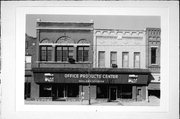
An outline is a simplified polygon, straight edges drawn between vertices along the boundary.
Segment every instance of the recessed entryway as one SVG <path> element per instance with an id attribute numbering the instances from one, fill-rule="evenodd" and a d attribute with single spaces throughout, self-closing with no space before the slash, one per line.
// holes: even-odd
<path id="1" fill-rule="evenodd" d="M 110 90 L 110 99 L 111 101 L 116 100 L 117 96 L 117 88 L 115 87 L 111 87 Z"/>

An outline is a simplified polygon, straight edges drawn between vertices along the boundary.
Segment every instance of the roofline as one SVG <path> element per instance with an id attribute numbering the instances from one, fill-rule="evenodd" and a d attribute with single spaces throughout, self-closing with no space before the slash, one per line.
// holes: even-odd
<path id="1" fill-rule="evenodd" d="M 143 32 L 141 31 L 145 32 L 147 30 L 136 30 L 124 29 L 94 29 L 95 31 L 98 30 L 105 30 L 118 31 L 140 31 Z"/>
<path id="2" fill-rule="evenodd" d="M 93 24 L 95 22 L 91 21 L 87 22 L 83 21 L 37 21 L 37 23 L 76 23 L 89 24 Z"/>
<path id="3" fill-rule="evenodd" d="M 38 27 L 35 29 L 48 30 L 93 30 L 93 28 L 55 28 L 51 27 L 47 28 Z"/>

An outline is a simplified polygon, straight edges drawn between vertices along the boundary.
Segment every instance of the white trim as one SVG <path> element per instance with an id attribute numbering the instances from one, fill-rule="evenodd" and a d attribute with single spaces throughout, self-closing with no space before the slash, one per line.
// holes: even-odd
<path id="1" fill-rule="evenodd" d="M 90 44 L 86 43 L 82 44 L 84 43 L 77 44 L 73 43 L 39 43 L 39 46 L 44 45 L 58 46 L 76 46 L 74 47 L 79 46 L 90 46 Z"/>
<path id="2" fill-rule="evenodd" d="M 160 46 L 149 46 L 152 48 L 158 48 Z"/>

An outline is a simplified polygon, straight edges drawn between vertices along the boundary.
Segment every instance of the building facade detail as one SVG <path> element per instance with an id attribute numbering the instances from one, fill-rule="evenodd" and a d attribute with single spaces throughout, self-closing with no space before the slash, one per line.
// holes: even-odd
<path id="1" fill-rule="evenodd" d="M 146 43 L 147 45 L 146 50 L 146 54 L 147 66 L 148 68 L 151 72 L 150 78 L 151 82 L 149 84 L 148 89 L 149 95 L 154 95 L 158 97 L 160 97 L 160 79 L 161 81 L 160 76 L 160 55 L 161 39 L 161 29 L 159 28 L 146 28 Z"/>

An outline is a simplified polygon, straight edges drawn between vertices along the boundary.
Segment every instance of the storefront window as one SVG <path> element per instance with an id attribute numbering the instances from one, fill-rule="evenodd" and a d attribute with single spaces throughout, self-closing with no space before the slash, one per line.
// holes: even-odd
<path id="1" fill-rule="evenodd" d="M 42 85 L 44 84 L 40 85 L 40 97 L 51 97 L 52 95 L 52 86 L 47 84 Z"/>
<path id="2" fill-rule="evenodd" d="M 29 82 L 25 82 L 25 92 L 24 90 L 25 94 L 25 99 L 28 98 L 30 98 L 31 88 L 31 83 Z"/>
<path id="3" fill-rule="evenodd" d="M 103 86 L 97 86 L 97 98 L 108 98 L 108 90 L 107 86 L 101 85 Z"/>
<path id="4" fill-rule="evenodd" d="M 71 46 L 60 46 L 56 47 L 56 61 L 60 61 L 65 62 L 63 61 L 67 62 L 68 60 L 68 58 L 73 58 L 73 47 Z"/>
<path id="5" fill-rule="evenodd" d="M 77 61 L 79 62 L 83 62 L 88 61 L 89 55 L 89 46 L 79 46 L 77 49 Z"/>
<path id="6" fill-rule="evenodd" d="M 73 85 L 68 85 L 67 94 L 68 97 L 78 97 L 79 95 L 79 86 L 74 84 L 75 85 L 71 84 Z"/>
<path id="7" fill-rule="evenodd" d="M 120 85 L 118 88 L 118 98 L 127 99 L 131 99 L 132 97 L 132 86 L 130 85 Z"/>
<path id="8" fill-rule="evenodd" d="M 40 61 L 51 61 L 52 55 L 52 47 L 50 46 L 41 46 L 40 49 Z"/>

